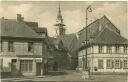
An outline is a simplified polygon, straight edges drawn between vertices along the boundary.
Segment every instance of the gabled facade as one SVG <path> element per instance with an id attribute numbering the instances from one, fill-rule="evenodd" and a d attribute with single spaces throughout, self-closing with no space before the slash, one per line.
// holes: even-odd
<path id="1" fill-rule="evenodd" d="M 1 39 L 0 46 L 0 52 L 1 72 L 5 75 L 9 74 L 10 75 L 41 75 L 43 70 L 42 64 L 43 56 L 44 58 L 43 50 L 43 46 L 45 38 L 44 36 L 41 36 L 33 30 L 32 29 L 32 28 L 27 25 L 23 19 L 20 14 L 17 14 L 17 19 L 9 19 L 1 18 L 0 20 L 1 28 L 0 26 L 1 31 L 0 35 Z"/>
<path id="2" fill-rule="evenodd" d="M 87 44 L 83 44 L 85 41 L 86 40 L 81 38 L 86 35 L 84 33 L 83 31 L 83 34 L 80 30 L 81 34 L 79 37 L 80 42 L 80 46 L 81 45 L 79 49 L 78 56 L 78 68 L 79 70 L 83 70 L 83 66 L 86 66 L 82 64 L 86 62 L 86 48 L 87 50 L 87 59 L 88 68 L 90 68 L 90 71 L 93 72 L 107 72 L 111 73 L 120 72 L 126 73 L 128 66 L 128 40 L 123 37 L 120 35 L 120 31 L 108 20 L 106 16 L 105 16 L 100 19 L 97 20 L 88 26 L 84 29 L 89 29 L 89 28 L 89 26 L 92 26 L 90 29 L 95 29 L 94 31 L 92 30 L 88 31 L 88 40 Z M 98 24 L 94 24 L 97 22 L 99 22 Z M 103 22 L 104 21 L 106 22 Z M 103 26 L 100 26 L 101 25 Z"/>

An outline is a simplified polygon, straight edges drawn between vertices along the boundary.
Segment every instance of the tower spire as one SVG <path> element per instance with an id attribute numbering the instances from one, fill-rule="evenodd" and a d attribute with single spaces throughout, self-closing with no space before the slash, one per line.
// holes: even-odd
<path id="1" fill-rule="evenodd" d="M 58 22 L 63 23 L 63 20 L 60 7 L 60 3 L 59 6 L 57 17 Z"/>
<path id="2" fill-rule="evenodd" d="M 61 12 L 60 3 L 59 5 L 58 12 L 56 22 L 58 23 L 54 25 L 57 26 L 59 33 L 60 36 L 65 34 L 65 30 L 64 26 L 65 26 L 63 23 L 63 18 Z M 57 30 L 56 31 L 57 33 Z M 58 33 L 57 34 L 58 36 Z"/>

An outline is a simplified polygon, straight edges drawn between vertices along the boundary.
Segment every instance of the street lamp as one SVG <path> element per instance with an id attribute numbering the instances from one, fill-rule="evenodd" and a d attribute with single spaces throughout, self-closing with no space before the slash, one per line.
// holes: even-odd
<path id="1" fill-rule="evenodd" d="M 86 9 L 86 42 L 85 40 L 87 46 L 88 40 L 87 35 L 87 24 L 88 16 L 88 12 L 92 12 L 91 5 L 89 5 Z M 86 48 L 86 58 L 85 69 L 89 69 L 87 67 L 87 47 Z"/>
<path id="2" fill-rule="evenodd" d="M 85 40 L 85 43 L 84 46 L 86 48 L 86 51 L 85 51 L 85 58 L 86 58 L 86 62 L 85 62 L 85 59 L 83 59 L 83 76 L 85 80 L 85 78 L 89 78 L 89 70 L 88 70 L 88 66 L 87 66 L 88 60 L 87 60 L 87 55 L 88 53 L 87 53 L 87 44 L 88 44 L 88 38 L 87 38 L 87 20 L 88 20 L 88 12 L 92 12 L 91 5 L 90 5 L 86 8 L 86 28 L 85 29 L 86 29 L 86 40 Z M 84 55 L 83 58 L 84 58 Z M 86 45 L 86 46 L 85 46 Z M 85 62 L 85 63 L 84 62 Z M 85 64 L 85 65 L 84 65 Z"/>

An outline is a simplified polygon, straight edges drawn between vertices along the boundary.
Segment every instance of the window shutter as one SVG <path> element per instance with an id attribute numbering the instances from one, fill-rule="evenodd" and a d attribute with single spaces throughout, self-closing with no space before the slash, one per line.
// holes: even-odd
<path id="1" fill-rule="evenodd" d="M 120 60 L 120 68 L 122 68 L 122 60 Z"/>
<path id="2" fill-rule="evenodd" d="M 114 68 L 114 60 L 112 60 L 112 68 Z"/>

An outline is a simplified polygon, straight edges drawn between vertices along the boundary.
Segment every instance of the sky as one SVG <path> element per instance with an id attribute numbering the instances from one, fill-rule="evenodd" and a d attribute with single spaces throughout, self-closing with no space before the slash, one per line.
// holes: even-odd
<path id="1" fill-rule="evenodd" d="M 66 26 L 66 34 L 75 33 L 82 29 L 85 25 L 85 18 L 86 14 L 85 11 L 88 6 L 91 5 L 92 11 L 93 12 L 88 12 L 88 24 L 100 18 L 105 15 L 121 32 L 121 35 L 128 39 L 128 26 L 127 22 L 128 16 L 127 10 L 128 6 L 127 7 L 127 2 L 115 1 L 117 2 L 111 1 L 112 2 L 102 1 L 104 2 L 98 1 L 89 1 L 91 2 L 83 1 L 44 1 L 46 2 L 40 1 L 33 1 L 35 2 L 25 1 L 16 2 L 14 1 L 4 1 L 0 3 L 0 17 L 4 17 L 8 19 L 16 19 L 16 14 L 22 14 L 22 17 L 23 15 L 25 21 L 29 21 L 38 22 L 40 28 L 41 27 L 45 27 L 49 30 L 48 31 L 49 36 L 55 36 L 56 34 L 55 28 L 57 28 L 53 25 L 56 24 L 56 21 L 58 10 L 59 3 L 61 6 L 62 15 L 63 17 L 64 23 Z"/>

